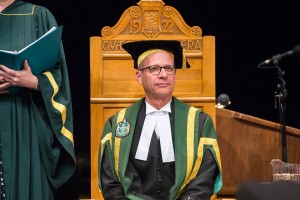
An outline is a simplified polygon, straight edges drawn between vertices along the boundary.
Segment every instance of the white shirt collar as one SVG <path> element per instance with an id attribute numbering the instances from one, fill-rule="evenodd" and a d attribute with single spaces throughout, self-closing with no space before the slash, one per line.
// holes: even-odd
<path id="1" fill-rule="evenodd" d="M 158 110 L 152 106 L 146 101 L 146 114 L 147 114 L 157 111 L 163 111 L 171 113 L 171 101 L 170 101 L 159 110 Z"/>

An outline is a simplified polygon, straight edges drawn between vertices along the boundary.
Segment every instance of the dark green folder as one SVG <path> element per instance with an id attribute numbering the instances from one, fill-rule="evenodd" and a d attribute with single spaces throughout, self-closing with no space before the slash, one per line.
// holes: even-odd
<path id="1" fill-rule="evenodd" d="M 44 72 L 53 68 L 58 60 L 61 43 L 62 31 L 62 26 L 57 28 L 55 27 L 38 39 L 18 52 L 14 52 L 10 51 L 0 50 L 0 64 L 4 65 L 12 69 L 16 70 L 20 70 L 23 68 L 23 64 L 24 60 L 27 60 L 29 65 L 31 68 L 33 74 L 36 75 Z M 14 86 L 9 88 L 9 95 L 17 94 L 21 89 L 21 87 L 16 87 Z"/>

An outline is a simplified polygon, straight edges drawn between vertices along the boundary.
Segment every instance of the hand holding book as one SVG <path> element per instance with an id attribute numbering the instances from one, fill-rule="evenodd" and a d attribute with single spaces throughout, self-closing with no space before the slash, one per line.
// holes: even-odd
<path id="1" fill-rule="evenodd" d="M 62 26 L 58 27 L 58 28 L 54 27 L 41 37 L 37 40 L 27 46 L 19 51 L 14 51 L 0 50 L 0 64 L 17 71 L 21 70 L 23 67 L 23 61 L 27 60 L 31 69 L 32 74 L 36 75 L 44 72 L 53 68 L 55 65 L 58 59 L 60 49 L 61 41 L 62 30 Z M 21 88 L 13 86 L 8 88 L 10 96 L 20 91 Z M 0 85 L 0 90 L 3 85 Z"/>
<path id="2" fill-rule="evenodd" d="M 28 63 L 26 59 L 23 64 L 23 69 L 19 71 L 13 70 L 3 65 L 0 65 L 0 76 L 2 76 L 4 78 L 2 82 L 6 83 L 10 83 L 9 84 L 5 84 L 8 86 L 6 90 L 9 92 L 17 90 L 18 89 L 16 88 L 21 89 L 22 87 L 34 89 L 35 88 L 38 86 L 38 80 L 36 76 L 32 74 L 32 72 L 30 66 L 29 67 Z M 1 93 L 5 93 L 5 86 L 4 85 L 0 85 L 0 87 L 4 88 L 4 90 L 0 90 Z M 15 87 L 17 86 L 23 86 L 21 87 Z M 10 86 L 14 86 L 10 88 L 9 89 Z"/>

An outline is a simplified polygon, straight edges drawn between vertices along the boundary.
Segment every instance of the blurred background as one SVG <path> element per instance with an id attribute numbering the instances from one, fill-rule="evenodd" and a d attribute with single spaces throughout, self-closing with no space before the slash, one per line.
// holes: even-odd
<path id="1" fill-rule="evenodd" d="M 276 69 L 258 69 L 258 64 L 273 56 L 290 50 L 300 43 L 300 19 L 299 15 L 300 1 L 295 0 L 164 0 L 164 4 L 175 7 L 181 14 L 186 23 L 190 26 L 201 26 L 204 35 L 214 35 L 216 39 L 216 96 L 225 93 L 230 97 L 231 103 L 227 108 L 231 110 L 279 123 L 279 112 L 275 105 L 275 94 L 279 83 Z M 90 153 L 90 138 L 89 75 L 89 37 L 94 36 L 100 36 L 102 27 L 107 26 L 114 26 L 118 21 L 122 13 L 129 7 L 137 4 L 140 0 L 88 0 L 84 1 L 74 0 L 53 0 L 49 1 L 27 0 L 29 2 L 47 7 L 55 16 L 58 24 L 64 26 L 63 41 L 66 57 L 68 64 L 74 112 L 74 128 L 75 148 L 78 161 L 78 169 L 73 178 L 58 192 L 61 199 L 68 200 L 90 197 Z M 286 100 L 287 108 L 286 124 L 296 128 L 300 128 L 299 90 L 300 86 L 300 54 L 281 59 L 279 65 L 285 73 L 284 78 L 288 95 Z M 100 135 L 102 130 L 98 130 Z"/>

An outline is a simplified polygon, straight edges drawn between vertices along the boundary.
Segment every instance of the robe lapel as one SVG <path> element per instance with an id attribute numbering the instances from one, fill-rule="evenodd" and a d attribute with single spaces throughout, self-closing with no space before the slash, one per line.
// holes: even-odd
<path id="1" fill-rule="evenodd" d="M 130 187 L 131 183 L 131 180 L 125 176 L 125 174 L 129 158 L 131 147 L 132 142 L 135 128 L 138 114 L 142 101 L 143 103 L 143 98 L 136 103 L 126 109 L 124 109 L 118 113 L 118 114 L 114 119 L 112 123 L 117 124 L 122 121 L 125 119 L 130 125 L 129 134 L 126 136 L 122 137 L 113 137 L 114 139 L 113 143 L 114 145 L 113 150 L 114 148 L 115 160 L 115 170 L 120 181 L 124 189 L 125 194 L 128 195 L 128 191 Z M 115 136 L 116 136 L 116 130 L 118 126 L 118 124 L 117 126 L 113 126 L 113 130 L 112 131 L 114 135 Z"/>
<path id="2" fill-rule="evenodd" d="M 198 139 L 198 130 L 197 130 L 199 118 L 199 113 L 198 115 L 199 110 L 186 104 L 181 102 L 177 99 L 173 97 L 174 103 L 174 131 L 175 137 L 174 143 L 176 164 L 175 165 L 175 182 L 174 186 L 170 191 L 170 199 L 175 199 L 180 193 L 187 183 L 189 177 L 192 172 L 197 153 Z"/>

